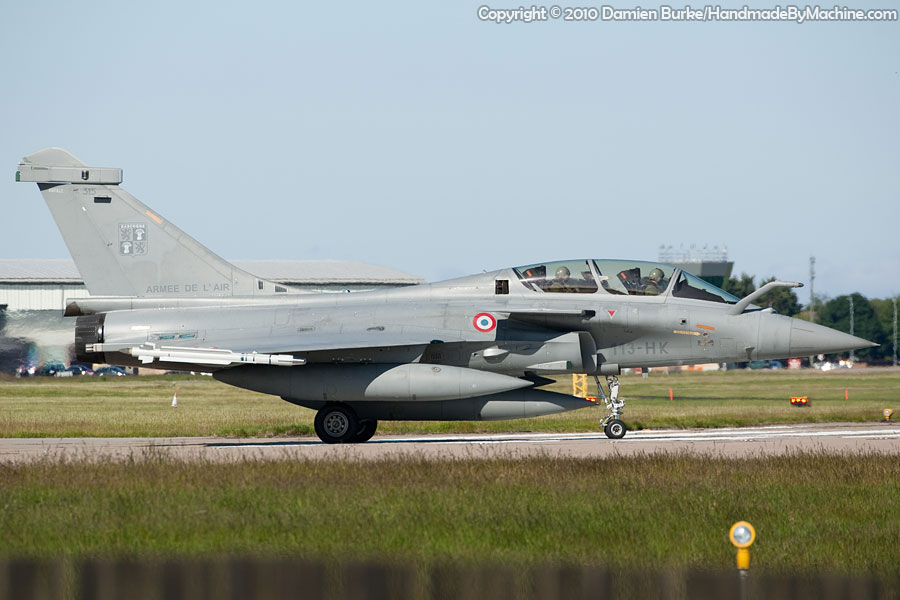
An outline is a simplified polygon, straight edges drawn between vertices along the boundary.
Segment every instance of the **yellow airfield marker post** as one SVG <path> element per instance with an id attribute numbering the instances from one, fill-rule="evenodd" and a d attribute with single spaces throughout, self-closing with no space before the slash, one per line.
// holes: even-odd
<path id="1" fill-rule="evenodd" d="M 754 543 L 756 535 L 754 527 L 749 522 L 743 521 L 739 521 L 733 524 L 729 532 L 729 538 L 731 542 L 737 549 L 737 566 L 740 582 L 740 596 L 743 600 L 747 597 L 746 580 L 750 564 L 750 560 L 749 547 Z"/>

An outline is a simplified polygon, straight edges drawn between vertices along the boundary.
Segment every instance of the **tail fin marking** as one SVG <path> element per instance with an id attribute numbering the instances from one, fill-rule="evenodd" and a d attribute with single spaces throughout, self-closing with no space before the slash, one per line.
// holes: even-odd
<path id="1" fill-rule="evenodd" d="M 17 173 L 17 180 L 37 183 L 90 293 L 96 296 L 181 297 L 270 295 L 297 291 L 259 278 L 228 263 L 119 187 L 122 177 L 122 169 L 90 167 L 66 151 L 58 148 L 47 148 L 24 158 Z"/>

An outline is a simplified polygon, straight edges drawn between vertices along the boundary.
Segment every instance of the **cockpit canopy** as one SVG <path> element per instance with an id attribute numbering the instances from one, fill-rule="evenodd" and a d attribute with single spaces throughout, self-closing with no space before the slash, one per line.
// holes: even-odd
<path id="1" fill-rule="evenodd" d="M 527 288 L 538 291 L 557 293 L 595 293 L 599 288 L 587 260 L 557 261 L 516 268 L 514 270 L 521 281 Z"/>
<path id="2" fill-rule="evenodd" d="M 639 261 L 599 260 L 592 260 L 594 265 L 601 279 L 604 290 L 611 294 L 624 295 L 655 296 L 663 294 L 669 285 L 676 268 L 670 265 Z"/>
<path id="3" fill-rule="evenodd" d="M 664 295 L 669 289 L 672 296 L 726 303 L 737 303 L 738 298 L 697 277 L 671 265 L 653 262 L 596 259 L 555 261 L 513 268 L 523 286 L 533 291 L 552 293 L 604 293 L 613 295 L 654 296 Z"/>

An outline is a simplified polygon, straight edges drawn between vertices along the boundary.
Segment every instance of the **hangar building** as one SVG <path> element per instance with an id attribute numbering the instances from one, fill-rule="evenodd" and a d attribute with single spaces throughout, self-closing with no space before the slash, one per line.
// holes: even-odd
<path id="1" fill-rule="evenodd" d="M 67 299 L 90 296 L 72 259 L 0 259 L 0 371 L 16 370 L 16 363 L 23 361 L 43 363 L 52 359 L 68 363 L 68 348 L 73 339 L 74 319 L 63 319 L 62 314 Z M 395 287 L 421 284 L 423 279 L 395 269 L 354 261 L 322 260 L 232 260 L 234 265 L 250 273 L 269 280 L 314 292 L 364 291 L 384 287 Z"/>

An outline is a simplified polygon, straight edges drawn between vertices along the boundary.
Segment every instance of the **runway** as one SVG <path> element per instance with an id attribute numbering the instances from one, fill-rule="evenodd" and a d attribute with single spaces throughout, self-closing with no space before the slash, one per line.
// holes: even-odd
<path id="1" fill-rule="evenodd" d="M 734 458 L 788 453 L 798 451 L 822 451 L 830 453 L 900 453 L 900 428 L 894 423 L 836 423 L 830 424 L 778 425 L 756 427 L 679 430 L 652 430 L 630 431 L 622 440 L 610 440 L 601 432 L 571 433 L 519 433 L 452 435 L 377 435 L 365 444 L 339 446 L 323 444 L 315 437 L 280 438 L 223 438 L 215 437 L 167 438 L 0 438 L 0 463 L 28 462 L 42 459 L 97 460 L 147 459 L 159 455 L 186 460 L 237 461 L 245 459 L 354 459 L 375 460 L 403 456 L 440 460 L 458 458 L 487 458 L 501 456 L 560 456 L 600 458 L 655 453 L 689 453 Z"/>

